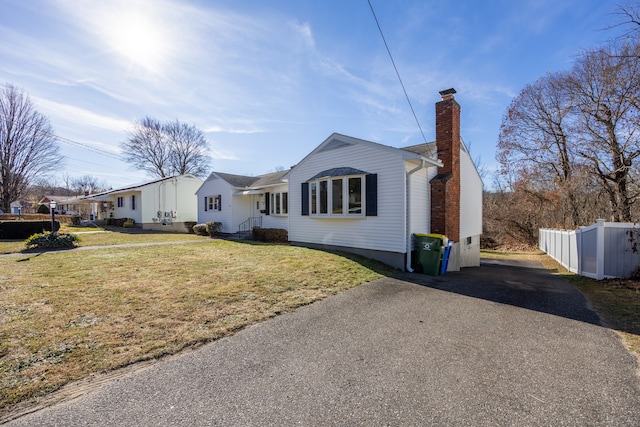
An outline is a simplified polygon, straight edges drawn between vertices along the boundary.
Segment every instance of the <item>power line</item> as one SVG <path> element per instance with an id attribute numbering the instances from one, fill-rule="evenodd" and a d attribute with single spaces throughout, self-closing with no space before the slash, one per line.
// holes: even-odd
<path id="1" fill-rule="evenodd" d="M 58 136 L 57 139 L 62 142 L 82 148 L 86 150 L 112 158 L 118 160 L 124 160 L 121 156 L 108 151 L 97 148 L 84 143 L 79 142 L 68 138 Z"/>
<path id="2" fill-rule="evenodd" d="M 397 76 L 402 88 L 409 106 L 425 143 L 427 143 L 424 133 L 421 126 L 406 90 L 397 67 L 393 58 L 390 50 L 380 25 L 370 0 L 367 0 L 383 41 L 396 73 Z"/>

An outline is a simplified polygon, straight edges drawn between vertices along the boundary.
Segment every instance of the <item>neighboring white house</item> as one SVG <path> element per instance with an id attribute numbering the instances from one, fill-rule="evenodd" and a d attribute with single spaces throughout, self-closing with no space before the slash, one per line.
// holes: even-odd
<path id="1" fill-rule="evenodd" d="M 93 195 L 87 197 L 87 199 L 101 202 L 98 214 L 98 219 L 115 218 L 130 218 L 134 220 L 137 226 L 144 229 L 167 230 L 179 232 L 187 232 L 184 223 L 188 221 L 197 221 L 197 202 L 195 193 L 204 181 L 192 175 L 181 175 L 156 180 L 142 184 L 116 189 Z"/>
<path id="2" fill-rule="evenodd" d="M 440 92 L 442 100 L 436 104 L 436 142 L 403 148 L 396 148 L 335 133 L 330 136 L 288 172 L 252 177 L 213 173 L 198 191 L 198 222 L 215 221 L 223 222 L 223 232 L 233 233 L 247 225 L 287 229 L 291 244 L 352 252 L 382 261 L 397 268 L 411 270 L 411 255 L 415 233 L 436 233 L 445 235 L 454 242 L 449 262 L 449 272 L 463 267 L 480 265 L 480 236 L 482 232 L 482 181 L 460 135 L 460 105 L 454 100 L 455 89 Z"/>
<path id="3" fill-rule="evenodd" d="M 55 213 L 66 215 L 77 215 L 87 220 L 92 220 L 97 219 L 97 215 L 99 207 L 99 203 L 94 200 L 90 200 L 85 196 L 57 196 L 47 195 L 38 202 L 38 205 L 43 205 L 50 207 L 51 200 L 56 202 Z"/>
<path id="4" fill-rule="evenodd" d="M 203 223 L 211 221 L 222 223 L 221 233 L 234 233 L 246 231 L 250 231 L 255 227 L 288 229 L 288 185 L 283 177 L 290 171 L 282 171 L 253 177 L 212 172 L 197 191 L 198 207 L 198 222 Z"/>

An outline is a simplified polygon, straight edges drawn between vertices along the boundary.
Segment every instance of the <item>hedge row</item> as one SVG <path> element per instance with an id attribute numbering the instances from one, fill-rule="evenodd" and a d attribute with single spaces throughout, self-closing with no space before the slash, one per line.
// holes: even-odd
<path id="1" fill-rule="evenodd" d="M 130 225 L 133 219 L 127 218 L 106 218 L 105 221 L 105 225 L 109 226 L 124 227 L 125 227 L 125 223 L 129 222 Z M 129 226 L 128 228 L 132 228 L 133 227 Z M 135 222 L 132 223 L 135 225 Z"/>
<path id="2" fill-rule="evenodd" d="M 287 230 L 274 228 L 253 228 L 253 239 L 259 241 L 265 242 L 280 243 L 284 243 L 288 242 L 288 234 Z"/>
<path id="3" fill-rule="evenodd" d="M 0 215 L 0 222 L 7 221 L 51 221 L 51 214 L 21 214 L 5 213 Z M 74 220 L 74 215 L 69 215 L 55 214 L 55 219 L 62 224 L 72 224 Z"/>
<path id="4" fill-rule="evenodd" d="M 44 231 L 51 231 L 51 221 L 0 221 L 0 239 L 26 239 L 32 235 L 37 233 L 41 233 Z M 55 220 L 55 231 L 60 230 L 60 223 Z"/>

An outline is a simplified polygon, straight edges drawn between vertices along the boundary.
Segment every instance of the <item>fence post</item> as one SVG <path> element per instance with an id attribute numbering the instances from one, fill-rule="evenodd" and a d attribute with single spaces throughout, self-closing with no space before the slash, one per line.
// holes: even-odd
<path id="1" fill-rule="evenodd" d="M 584 251 L 582 243 L 582 239 L 585 227 L 586 226 L 580 226 L 576 231 L 576 239 L 577 261 L 576 269 L 578 275 L 583 276 L 583 265 Z"/>
<path id="2" fill-rule="evenodd" d="M 604 254 L 605 250 L 604 246 L 605 244 L 605 219 L 596 219 L 597 227 L 597 232 L 596 239 L 597 243 L 596 252 L 596 280 L 600 280 L 604 279 Z"/>

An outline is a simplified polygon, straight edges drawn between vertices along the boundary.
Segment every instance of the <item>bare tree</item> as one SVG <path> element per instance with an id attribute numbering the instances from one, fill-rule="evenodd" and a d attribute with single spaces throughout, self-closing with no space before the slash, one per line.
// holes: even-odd
<path id="1" fill-rule="evenodd" d="M 107 183 L 99 183 L 97 179 L 93 176 L 89 175 L 84 175 L 84 176 L 72 179 L 71 184 L 74 191 L 77 195 L 86 195 L 95 193 L 107 190 L 108 188 Z"/>
<path id="2" fill-rule="evenodd" d="M 163 123 L 148 116 L 134 122 L 128 140 L 120 144 L 125 161 L 146 172 L 153 176 L 157 176 L 162 178 L 175 175 L 191 174 L 201 177 L 207 176 L 209 161 L 207 154 L 208 144 L 202 131 L 193 126 L 187 125 L 178 121 Z"/>
<path id="3" fill-rule="evenodd" d="M 177 175 L 192 174 L 196 176 L 205 177 L 208 173 L 209 163 L 209 159 L 207 154 L 208 144 L 202 131 L 192 125 L 187 125 L 176 120 L 164 125 L 165 132 L 168 139 L 170 150 L 170 159 L 171 173 Z"/>
<path id="4" fill-rule="evenodd" d="M 170 148 L 163 131 L 163 125 L 157 120 L 149 117 L 145 117 L 133 122 L 133 130 L 128 133 L 129 139 L 120 145 L 125 161 L 153 176 L 158 176 L 163 178 L 171 175 L 170 162 Z"/>
<path id="5" fill-rule="evenodd" d="M 62 159 L 59 153 L 55 134 L 47 118 L 36 110 L 30 98 L 20 89 L 7 83 L 0 92 L 0 208 L 9 212 L 11 202 L 22 197 L 30 183 L 37 177 L 55 169 Z"/>
<path id="6" fill-rule="evenodd" d="M 593 174 L 599 179 L 603 189 L 608 195 L 613 221 L 632 221 L 631 207 L 639 195 L 637 186 L 630 181 L 630 171 L 636 158 L 640 157 L 640 112 L 637 101 L 640 96 L 640 61 L 627 55 L 629 46 L 619 55 L 611 55 L 610 50 L 602 49 L 588 51 L 577 60 L 570 82 L 570 89 L 574 94 L 579 113 L 576 136 L 579 138 L 576 153 L 587 161 Z"/>
<path id="7" fill-rule="evenodd" d="M 622 28 L 622 33 L 615 38 L 614 41 L 621 41 L 626 44 L 628 40 L 633 39 L 638 40 L 640 33 L 640 4 L 631 4 L 627 5 L 619 5 L 615 14 L 619 16 L 619 22 L 608 27 L 608 29 Z"/>
<path id="8" fill-rule="evenodd" d="M 573 169 L 576 162 L 572 149 L 571 132 L 571 115 L 574 105 L 572 94 L 568 89 L 568 75 L 564 73 L 550 73 L 532 84 L 526 86 L 512 102 L 503 118 L 498 143 L 498 159 L 505 174 L 512 172 L 531 180 L 531 171 L 536 171 L 537 186 L 543 185 L 544 191 L 560 190 L 566 201 L 559 206 L 568 206 L 567 216 L 563 222 L 564 227 L 579 225 L 579 209 L 571 183 L 573 175 Z"/>

